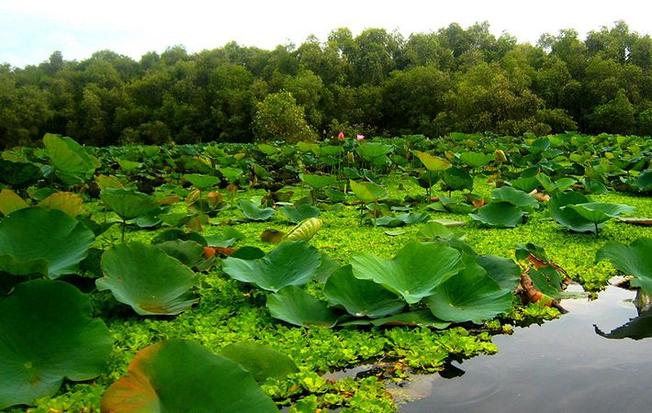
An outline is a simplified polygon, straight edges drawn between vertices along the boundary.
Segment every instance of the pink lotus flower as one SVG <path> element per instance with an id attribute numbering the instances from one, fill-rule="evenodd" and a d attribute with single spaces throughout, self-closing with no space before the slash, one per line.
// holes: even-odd
<path id="1" fill-rule="evenodd" d="M 356 140 L 359 141 L 361 141 L 365 139 L 365 136 L 361 134 L 357 134 L 356 136 Z"/>
<path id="2" fill-rule="evenodd" d="M 345 136 L 343 132 L 341 130 L 337 136 L 338 140 L 344 140 L 345 138 Z"/>

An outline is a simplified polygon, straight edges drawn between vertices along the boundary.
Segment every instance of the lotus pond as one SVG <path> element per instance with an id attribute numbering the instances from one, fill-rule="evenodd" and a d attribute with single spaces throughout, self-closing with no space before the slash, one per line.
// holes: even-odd
<path id="1" fill-rule="evenodd" d="M 190 146 L 85 148 L 65 136 L 45 135 L 42 148 L 18 148 L 2 152 L 0 169 L 0 410 L 39 412 L 101 412 L 214 411 L 260 412 L 284 410 L 293 412 L 338 411 L 390 412 L 400 410 L 403 400 L 394 389 L 408 386 L 424 375 L 450 371 L 451 362 L 492 355 L 519 338 L 508 334 L 531 324 L 553 325 L 563 313 L 571 282 L 582 286 L 584 300 L 594 298 L 614 275 L 625 275 L 620 285 L 636 293 L 638 306 L 645 310 L 652 290 L 652 201 L 651 143 L 648 138 L 612 135 L 589 136 L 570 134 L 519 138 L 458 134 L 432 140 L 422 136 L 296 144 L 209 144 Z M 333 372 L 370 364 L 364 375 L 338 375 Z"/>

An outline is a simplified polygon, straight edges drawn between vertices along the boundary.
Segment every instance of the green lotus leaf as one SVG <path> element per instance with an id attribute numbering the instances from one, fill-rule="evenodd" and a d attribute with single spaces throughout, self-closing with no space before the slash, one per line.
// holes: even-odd
<path id="1" fill-rule="evenodd" d="M 334 184 L 337 182 L 337 177 L 330 175 L 318 175 L 302 174 L 298 174 L 301 181 L 316 189 L 321 189 Z"/>
<path id="2" fill-rule="evenodd" d="M 36 181 L 42 177 L 41 170 L 35 165 L 31 163 L 19 162 L 13 162 L 8 160 L 0 159 L 0 181 L 8 184 L 14 187 L 20 187 Z"/>
<path id="3" fill-rule="evenodd" d="M 632 213 L 634 212 L 634 208 L 628 205 L 596 202 L 587 202 L 589 203 L 571 204 L 561 208 L 571 208 L 581 216 L 589 221 L 593 223 L 601 223 L 624 214 Z"/>
<path id="4" fill-rule="evenodd" d="M 389 316 L 387 317 L 371 320 L 371 324 L 378 327 L 385 326 L 398 326 L 421 327 L 428 327 L 438 329 L 445 329 L 452 323 L 443 321 L 433 316 L 432 312 L 425 310 L 420 311 L 406 312 Z"/>
<path id="5" fill-rule="evenodd" d="M 41 274 L 53 279 L 61 275 L 77 272 L 78 265 L 86 256 L 89 249 L 94 240 L 93 232 L 76 220 L 61 211 L 35 207 L 22 209 L 12 213 L 0 223 L 0 270 L 17 275 Z"/>
<path id="6" fill-rule="evenodd" d="M 306 219 L 311 218 L 315 218 L 320 216 L 320 210 L 316 207 L 307 203 L 303 203 L 296 206 L 286 206 L 278 209 L 287 218 L 290 223 L 296 224 Z"/>
<path id="7" fill-rule="evenodd" d="M 328 306 L 326 302 L 317 299 L 309 294 L 301 288 L 296 286 L 288 286 L 274 294 L 268 296 L 266 305 L 270 312 L 271 316 L 275 318 L 297 326 L 308 326 L 333 327 L 337 321 L 337 316 Z"/>
<path id="8" fill-rule="evenodd" d="M 469 216 L 473 219 L 482 223 L 488 226 L 502 228 L 511 228 L 515 227 L 522 222 L 523 217 L 525 214 L 520 208 L 507 202 L 492 202 L 476 210 L 476 213 L 470 213 Z"/>
<path id="9" fill-rule="evenodd" d="M 226 357 L 212 353 L 199 344 L 179 339 L 175 339 L 150 345 L 138 352 L 130 364 L 126 375 L 111 385 L 104 394 L 101 401 L 101 413 L 144 413 L 183 412 L 204 413 L 225 412 L 262 413 L 278 411 L 273 401 L 263 392 L 250 373 L 236 362 Z"/>
<path id="10" fill-rule="evenodd" d="M 556 298 L 560 297 L 560 293 L 562 292 L 562 284 L 564 277 L 552 267 L 546 266 L 529 272 L 528 273 L 534 285 L 534 287 L 546 295 L 550 297 Z"/>
<path id="11" fill-rule="evenodd" d="M 353 191 L 357 198 L 366 203 L 376 202 L 383 199 L 387 198 L 388 194 L 386 190 L 381 186 L 377 184 L 370 182 L 363 182 L 359 183 L 352 180 L 350 180 L 349 183 L 351 190 Z"/>
<path id="12" fill-rule="evenodd" d="M 149 216 L 157 212 L 160 212 L 160 208 L 153 198 L 143 193 L 137 191 L 119 188 L 107 188 L 101 192 L 100 197 L 102 201 L 114 212 L 124 220 L 129 220 L 145 216 Z"/>
<path id="13" fill-rule="evenodd" d="M 557 223 L 570 230 L 576 232 L 595 232 L 595 224 L 583 217 L 576 211 L 571 208 L 563 208 L 568 205 L 588 203 L 592 202 L 585 196 L 577 192 L 571 191 L 557 193 L 552 197 L 548 203 L 550 213 Z"/>
<path id="14" fill-rule="evenodd" d="M 269 207 L 265 208 L 261 208 L 260 206 L 255 204 L 252 200 L 242 199 L 238 203 L 238 207 L 246 218 L 253 221 L 266 221 L 270 219 L 274 214 L 275 210 Z"/>
<path id="15" fill-rule="evenodd" d="M 478 324 L 485 320 L 491 319 L 500 314 L 510 310 L 512 303 L 512 295 L 510 290 L 501 288 L 487 273 L 482 266 L 477 263 L 475 257 L 466 254 L 463 259 L 465 268 L 457 274 L 435 289 L 432 294 L 427 300 L 427 305 L 435 316 L 443 321 L 462 322 L 471 321 Z"/>
<path id="16" fill-rule="evenodd" d="M 402 296 L 409 304 L 413 304 L 432 294 L 433 290 L 462 269 L 460 253 L 456 250 L 438 243 L 429 243 L 411 242 L 404 246 L 392 260 L 384 260 L 369 254 L 365 254 L 354 256 L 351 263 L 354 277 L 364 280 L 371 280 Z"/>
<path id="17" fill-rule="evenodd" d="M 236 362 L 246 370 L 251 373 L 257 382 L 262 383 L 268 378 L 282 379 L 286 377 L 290 374 L 300 371 L 293 360 L 286 355 L 278 351 L 256 343 L 250 342 L 230 344 L 221 350 L 219 354 Z"/>
<path id="18" fill-rule="evenodd" d="M 119 165 L 122 171 L 126 173 L 130 173 L 135 171 L 141 168 L 144 165 L 140 162 L 138 162 L 125 159 L 121 159 L 117 158 L 116 161 Z"/>
<path id="19" fill-rule="evenodd" d="M 0 192 L 0 213 L 6 216 L 15 211 L 29 207 L 26 201 L 24 200 L 18 195 L 13 191 L 9 189 L 2 189 Z"/>
<path id="20" fill-rule="evenodd" d="M 199 174 L 184 174 L 183 178 L 197 188 L 204 190 L 215 186 L 220 183 L 220 179 L 215 176 Z"/>
<path id="21" fill-rule="evenodd" d="M 386 144 L 370 142 L 366 142 L 359 145 L 356 149 L 356 151 L 362 158 L 368 162 L 373 162 L 379 158 L 386 158 L 386 155 L 393 151 L 393 146 Z"/>
<path id="22" fill-rule="evenodd" d="M 632 242 L 629 246 L 615 242 L 609 242 L 600 249 L 596 255 L 596 262 L 604 259 L 608 259 L 618 271 L 624 274 L 633 276 L 634 278 L 631 282 L 631 286 L 638 287 L 645 293 L 649 295 L 652 294 L 652 239 L 641 238 Z"/>
<path id="23" fill-rule="evenodd" d="M 304 241 L 284 241 L 263 257 L 258 259 L 248 260 L 230 257 L 223 261 L 223 271 L 236 280 L 255 284 L 259 287 L 269 291 L 276 292 L 287 286 L 294 285 L 302 285 L 308 282 L 314 275 L 320 265 L 321 256 L 319 252 Z"/>
<path id="24" fill-rule="evenodd" d="M 149 246 L 139 243 L 129 243 L 115 246 L 103 254 L 101 264 L 104 276 L 96 281 L 98 290 L 110 290 L 117 301 L 129 305 L 140 315 L 175 315 L 181 313 L 198 301 L 189 291 L 197 283 L 197 278 L 193 271 L 176 259 L 169 256 L 161 249 L 154 246 Z"/>
<path id="25" fill-rule="evenodd" d="M 89 298 L 71 285 L 60 281 L 34 280 L 18 284 L 10 295 L 0 299 L 0 410 L 16 404 L 31 404 L 37 398 L 51 397 L 59 390 L 64 378 L 74 381 L 85 381 L 96 377 L 103 372 L 105 364 L 112 349 L 112 340 L 108 329 L 102 320 L 92 318 Z"/>
<path id="26" fill-rule="evenodd" d="M 535 198 L 520 190 L 507 186 L 502 187 L 493 190 L 491 196 L 493 202 L 507 202 L 517 207 L 528 210 L 533 210 L 539 208 L 539 203 Z"/>
<path id="27" fill-rule="evenodd" d="M 459 190 L 468 189 L 470 192 L 473 188 L 473 177 L 466 171 L 460 168 L 453 167 L 445 170 L 442 174 L 442 179 L 444 183 L 445 188 L 449 190 Z"/>
<path id="28" fill-rule="evenodd" d="M 230 183 L 234 183 L 242 176 L 244 172 L 242 169 L 229 167 L 222 167 L 217 169 L 219 170 L 219 171 L 226 180 Z"/>
<path id="29" fill-rule="evenodd" d="M 203 245 L 193 240 L 185 240 L 175 239 L 154 244 L 171 257 L 175 258 L 188 267 L 193 267 L 200 263 L 204 258 L 204 250 Z"/>
<path id="30" fill-rule="evenodd" d="M 436 157 L 427 153 L 419 151 L 412 152 L 416 155 L 429 172 L 438 172 L 443 171 L 451 167 L 451 163 L 447 160 L 442 158 Z"/>
<path id="31" fill-rule="evenodd" d="M 385 216 L 375 219 L 374 222 L 376 226 L 392 227 L 396 227 L 426 222 L 430 219 L 430 215 L 423 213 L 405 213 L 392 216 Z"/>
<path id="32" fill-rule="evenodd" d="M 494 159 L 494 154 L 487 154 L 476 152 L 464 152 L 460 154 L 460 160 L 467 165 L 473 168 L 480 168 L 486 165 Z"/>
<path id="33" fill-rule="evenodd" d="M 364 317 L 377 318 L 397 313 L 401 311 L 406 303 L 399 297 L 382 286 L 370 280 L 359 279 L 353 276 L 351 265 L 346 265 L 333 273 L 328 279 L 324 287 L 324 294 L 331 305 L 338 305 L 342 306 L 352 315 L 359 317 Z"/>
<path id="34" fill-rule="evenodd" d="M 486 271 L 488 276 L 492 278 L 500 287 L 511 291 L 514 290 L 519 283 L 521 271 L 519 267 L 512 259 L 491 255 L 476 256 L 476 261 Z"/>
<path id="35" fill-rule="evenodd" d="M 321 228 L 323 224 L 322 220 L 318 218 L 307 218 L 299 223 L 293 228 L 285 235 L 285 239 L 291 241 L 309 241 Z"/>
<path id="36" fill-rule="evenodd" d="M 646 170 L 636 177 L 633 181 L 633 185 L 636 190 L 640 192 L 647 192 L 652 191 L 652 170 Z"/>
<path id="37" fill-rule="evenodd" d="M 99 161 L 87 153 L 83 147 L 71 138 L 48 133 L 43 137 L 43 142 L 51 161 L 52 165 L 55 169 L 56 174 L 66 185 L 73 185 L 85 182 L 91 179 L 96 169 L 99 165 Z"/>

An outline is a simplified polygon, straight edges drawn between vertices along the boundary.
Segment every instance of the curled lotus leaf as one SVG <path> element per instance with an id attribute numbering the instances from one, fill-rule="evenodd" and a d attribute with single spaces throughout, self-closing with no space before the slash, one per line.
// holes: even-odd
<path id="1" fill-rule="evenodd" d="M 130 364 L 126 375 L 111 385 L 104 394 L 101 401 L 101 413 L 185 412 L 204 413 L 224 412 L 263 413 L 278 411 L 273 401 L 264 393 L 251 374 L 236 362 L 226 357 L 212 353 L 199 344 L 179 339 L 175 339 L 151 345 L 138 352 Z"/>

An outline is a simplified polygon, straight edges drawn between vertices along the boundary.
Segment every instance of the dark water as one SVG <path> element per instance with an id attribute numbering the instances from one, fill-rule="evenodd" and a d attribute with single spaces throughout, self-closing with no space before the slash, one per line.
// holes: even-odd
<path id="1" fill-rule="evenodd" d="M 610 287 L 599 295 L 598 300 L 576 299 L 563 300 L 562 305 L 570 312 L 557 320 L 525 328 L 516 328 L 512 336 L 495 336 L 494 341 L 500 350 L 497 355 L 476 357 L 453 366 L 459 368 L 458 377 L 447 379 L 438 375 L 414 377 L 411 383 L 400 391 L 403 397 L 419 399 L 402 405 L 400 411 L 405 413 L 448 412 L 652 412 L 652 338 L 646 338 L 652 335 L 652 311 L 637 310 L 634 301 L 636 293 L 616 287 Z"/>

